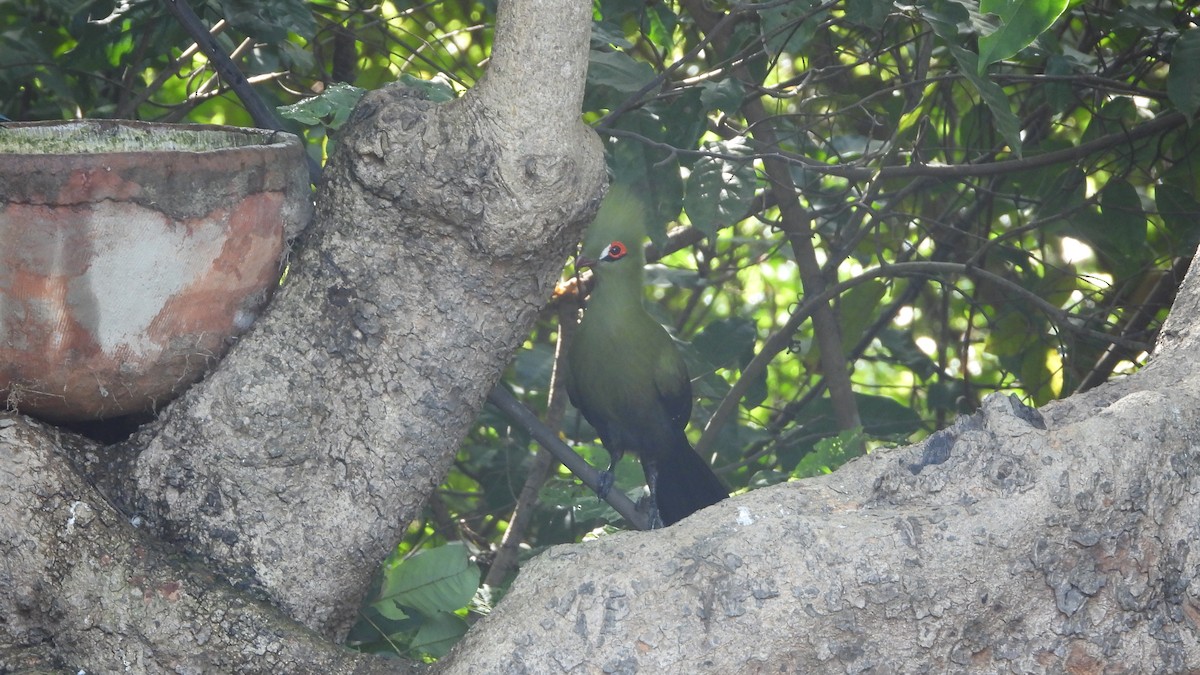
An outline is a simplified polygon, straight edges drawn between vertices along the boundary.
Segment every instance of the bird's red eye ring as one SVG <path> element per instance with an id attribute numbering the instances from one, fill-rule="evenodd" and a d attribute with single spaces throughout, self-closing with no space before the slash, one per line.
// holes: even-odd
<path id="1" fill-rule="evenodd" d="M 627 252 L 626 246 L 621 241 L 614 241 L 609 246 L 602 257 L 602 259 L 609 260 L 617 260 L 625 256 Z"/>

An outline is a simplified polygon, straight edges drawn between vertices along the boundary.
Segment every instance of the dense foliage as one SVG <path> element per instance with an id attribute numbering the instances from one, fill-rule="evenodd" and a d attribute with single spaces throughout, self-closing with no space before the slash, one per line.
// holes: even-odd
<path id="1" fill-rule="evenodd" d="M 739 4 L 597 0 L 585 117 L 605 138 L 614 179 L 640 186 L 655 210 L 651 306 L 684 344 L 699 395 L 693 419 L 694 438 L 732 488 L 750 488 L 828 470 L 864 448 L 913 440 L 972 410 L 986 393 L 1004 390 L 1038 405 L 1135 368 L 1150 347 L 1196 244 L 1200 211 L 1200 136 L 1189 123 L 1200 106 L 1200 11 L 1181 1 L 952 0 L 794 0 Z M 424 552 L 382 576 L 383 599 L 367 609 L 356 637 L 374 647 L 437 655 L 462 628 L 462 618 L 443 610 L 468 603 L 484 568 L 490 590 L 505 587 L 515 558 L 552 544 L 576 540 L 617 517 L 538 452 L 527 433 L 488 408 L 400 553 Z M 211 0 L 193 3 L 224 49 L 319 156 L 359 92 L 403 77 L 446 99 L 469 88 L 485 72 L 495 13 L 494 2 L 393 3 Z M 0 12 L 0 112 L 15 121 L 86 116 L 249 124 L 250 118 L 159 1 L 7 0 Z M 551 390 L 560 321 L 573 319 L 580 303 L 575 283 L 565 283 L 505 377 L 505 383 L 602 465 L 607 459 L 586 427 Z M 641 472 L 627 459 L 617 484 L 639 490 Z M 450 540 L 466 544 L 434 552 Z"/>

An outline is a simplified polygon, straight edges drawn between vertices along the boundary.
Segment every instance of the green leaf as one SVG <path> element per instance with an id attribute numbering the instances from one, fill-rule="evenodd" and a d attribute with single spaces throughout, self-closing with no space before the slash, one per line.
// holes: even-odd
<path id="1" fill-rule="evenodd" d="M 988 152 L 995 146 L 996 141 L 995 130 L 990 109 L 985 105 L 980 103 L 973 106 L 961 116 L 958 128 L 958 145 L 962 150 L 961 161 L 968 161 L 977 157 L 981 154 Z"/>
<path id="2" fill-rule="evenodd" d="M 1075 96 L 1070 83 L 1058 81 L 1050 81 L 1044 87 L 1044 94 L 1048 103 L 1054 112 L 1061 114 L 1073 108 L 1076 104 Z M 1072 60 L 1064 56 L 1055 54 L 1048 56 L 1045 69 L 1045 75 L 1053 77 L 1065 77 L 1073 74 Z"/>
<path id="3" fill-rule="evenodd" d="M 405 86 L 422 91 L 426 99 L 438 103 L 444 103 L 453 100 L 457 97 L 453 89 L 448 85 L 443 82 L 418 78 L 406 73 L 402 75 L 399 79 Z"/>
<path id="4" fill-rule="evenodd" d="M 768 389 L 767 374 L 766 370 L 761 371 L 746 389 L 740 404 L 744 409 L 749 410 L 762 405 L 765 401 L 769 393 Z"/>
<path id="5" fill-rule="evenodd" d="M 1039 199 L 1036 214 L 1039 219 L 1048 219 L 1066 214 L 1082 206 L 1085 198 L 1086 174 L 1076 166 L 1070 166 L 1048 180 L 1040 186 L 1033 186 L 1034 193 Z"/>
<path id="6" fill-rule="evenodd" d="M 1187 118 L 1192 119 L 1200 107 L 1200 77 L 1196 77 L 1200 70 L 1200 28 L 1191 28 L 1181 34 L 1174 44 L 1171 53 L 1170 67 L 1167 78 L 1167 93 L 1170 100 Z"/>
<path id="7" fill-rule="evenodd" d="M 1024 314 L 1018 311 L 1005 311 L 991 323 L 990 330 L 985 341 L 985 352 L 998 358 L 1010 357 L 1022 354 L 1030 341 L 1035 335 L 1030 319 Z"/>
<path id="8" fill-rule="evenodd" d="M 292 42 L 286 41 L 278 44 L 281 54 L 283 63 L 294 71 L 309 72 L 315 68 L 315 60 L 312 52 Z"/>
<path id="9" fill-rule="evenodd" d="M 589 65 L 587 75 L 587 87 L 602 89 L 616 94 L 610 107 L 643 88 L 646 84 L 656 77 L 652 68 L 644 62 L 635 60 L 623 51 L 605 51 L 591 50 L 589 54 Z"/>
<path id="10" fill-rule="evenodd" d="M 974 408 L 971 404 L 971 400 L 964 395 L 964 386 L 961 380 L 946 380 L 940 379 L 933 382 L 927 390 L 927 399 L 930 409 L 964 414 L 973 412 Z"/>
<path id="11" fill-rule="evenodd" d="M 793 54 L 802 53 L 805 46 L 816 33 L 827 10 L 823 9 L 812 13 L 818 3 L 813 0 L 796 0 L 788 3 L 770 3 L 774 6 L 759 11 L 761 30 L 768 52 L 774 56 L 783 53 Z"/>
<path id="12" fill-rule="evenodd" d="M 660 288 L 699 288 L 703 286 L 703 281 L 696 270 L 677 267 L 670 267 L 663 265 L 649 265 L 644 269 L 646 286 Z M 664 324 L 671 324 L 674 317 L 668 316 L 655 316 Z M 652 305 L 648 308 L 653 313 L 658 305 Z"/>
<path id="13" fill-rule="evenodd" d="M 881 332 L 879 336 L 880 342 L 891 358 L 913 372 L 922 380 L 926 380 L 938 372 L 938 366 L 917 344 L 910 330 L 898 330 L 891 327 Z"/>
<path id="14" fill-rule="evenodd" d="M 894 9 L 894 3 L 886 0 L 845 0 L 845 15 L 850 22 L 876 30 L 881 29 L 887 18 Z"/>
<path id="15" fill-rule="evenodd" d="M 684 349 L 684 358 L 689 374 L 693 375 L 692 386 L 693 396 L 700 400 L 716 401 L 724 399 L 730 392 L 730 384 L 720 374 L 712 370 L 711 364 L 705 359 L 697 356 L 695 351 L 690 349 Z"/>
<path id="16" fill-rule="evenodd" d="M 761 26 L 752 21 L 737 21 L 734 26 L 724 49 L 717 53 L 717 62 L 742 58 L 746 54 L 752 54 L 745 62 L 749 75 L 748 82 L 762 82 L 767 75 L 772 59 L 768 58 L 769 54 L 761 48 L 762 38 Z"/>
<path id="17" fill-rule="evenodd" d="M 714 110 L 719 110 L 732 113 L 738 110 L 745 98 L 745 90 L 739 81 L 732 77 L 714 81 L 708 81 L 701 84 L 701 104 L 705 112 L 710 112 Z"/>
<path id="18" fill-rule="evenodd" d="M 374 602 L 371 606 L 383 616 L 388 619 L 394 621 L 402 621 L 410 618 L 408 614 L 403 611 L 393 599 L 385 599 Z"/>
<path id="19" fill-rule="evenodd" d="M 402 606 L 411 608 L 427 617 L 432 617 L 441 612 L 450 612 L 467 606 L 473 597 L 480 582 L 479 568 L 472 562 L 465 546 L 460 543 L 452 543 L 441 547 L 422 551 L 386 570 L 380 595 L 382 600 L 391 600 Z"/>
<path id="20" fill-rule="evenodd" d="M 1022 147 L 1020 132 L 1020 123 L 1012 108 L 1007 96 L 998 84 L 979 75 L 976 70 L 977 56 L 968 50 L 951 45 L 950 50 L 958 63 L 961 71 L 976 89 L 991 112 L 998 131 L 1010 149 L 1017 157 L 1021 157 Z"/>
<path id="21" fill-rule="evenodd" d="M 591 46 L 593 50 L 608 51 L 613 47 L 621 49 L 631 49 L 635 46 L 626 39 L 620 26 L 608 21 L 594 21 L 591 36 Z"/>
<path id="22" fill-rule="evenodd" d="M 705 156 L 696 161 L 686 183 L 684 198 L 684 208 L 694 226 L 712 238 L 720 228 L 737 222 L 745 216 L 754 198 L 756 181 L 754 166 L 750 160 L 730 159 L 729 155 L 743 155 L 747 152 L 743 144 L 731 141 L 705 144 L 706 150 L 725 157 Z"/>
<path id="23" fill-rule="evenodd" d="M 596 19 L 601 17 L 607 21 L 618 23 L 631 17 L 640 16 L 646 6 L 644 0 L 593 0 L 593 15 Z"/>
<path id="24" fill-rule="evenodd" d="M 355 106 L 366 90 L 340 82 L 330 85 L 323 93 L 291 105 L 278 107 L 277 110 L 282 117 L 296 121 L 306 125 L 319 125 L 324 124 L 336 130 L 346 121 Z"/>
<path id="25" fill-rule="evenodd" d="M 1190 131 L 1174 145 L 1180 149 L 1179 156 L 1168 170 L 1162 174 L 1161 181 L 1155 188 L 1156 209 L 1171 235 L 1176 239 L 1175 245 L 1186 249 L 1194 247 L 1200 234 L 1200 153 L 1187 151 L 1200 137 L 1200 132 L 1194 124 Z M 1186 251 L 1180 251 L 1177 255 L 1191 255 Z"/>
<path id="26" fill-rule="evenodd" d="M 1107 243 L 1114 253 L 1120 251 L 1128 253 L 1139 252 L 1146 242 L 1146 217 L 1138 194 L 1134 187 L 1126 180 L 1109 180 L 1099 195 L 1102 217 L 1100 223 L 1104 229 L 1099 232 L 1102 241 Z"/>
<path id="27" fill-rule="evenodd" d="M 936 34 L 946 45 L 962 73 L 977 91 L 991 112 L 998 132 L 1014 154 L 1020 157 L 1022 148 L 1019 122 L 1003 89 L 994 82 L 982 76 L 979 56 L 960 45 L 959 25 L 967 20 L 966 13 L 961 6 L 942 0 L 932 0 L 919 7 L 922 16 L 929 24 Z"/>
<path id="28" fill-rule="evenodd" d="M 749 350 L 752 351 L 757 337 L 757 328 L 753 321 L 739 317 L 731 317 L 710 322 L 692 339 L 692 346 L 714 369 L 731 366 Z"/>
<path id="29" fill-rule="evenodd" d="M 750 478 L 748 482 L 749 489 L 753 490 L 788 481 L 791 475 L 775 469 L 768 469 L 755 472 Z"/>
<path id="30" fill-rule="evenodd" d="M 1122 4 L 1122 8 L 1113 15 L 1110 25 L 1122 27 L 1132 27 L 1149 32 L 1170 32 L 1177 29 L 1176 24 L 1172 23 L 1170 13 L 1160 13 L 1153 3 L 1131 2 Z"/>
<path id="31" fill-rule="evenodd" d="M 755 322 L 741 317 L 730 317 L 711 322 L 696 336 L 685 352 L 685 359 L 689 359 L 689 371 L 694 375 L 701 373 L 711 373 L 720 368 L 743 368 L 754 358 L 757 329 Z M 693 383 L 693 392 L 701 398 L 716 400 L 728 395 L 729 386 L 725 379 L 715 373 L 700 378 Z M 768 395 L 767 384 L 767 373 L 763 371 L 751 381 L 739 403 L 747 410 L 760 406 Z M 743 447 L 730 443 L 721 447 Z"/>
<path id="32" fill-rule="evenodd" d="M 1098 112 L 1093 115 L 1079 142 L 1083 144 L 1103 137 L 1115 134 L 1124 134 L 1137 123 L 1139 114 L 1137 106 L 1130 97 L 1118 96 L 1105 103 Z"/>
<path id="33" fill-rule="evenodd" d="M 663 141 L 674 148 L 693 149 L 707 129 L 707 120 L 702 102 L 702 92 L 695 89 L 688 89 L 673 97 L 664 105 L 657 101 L 649 107 L 664 123 Z"/>
<path id="34" fill-rule="evenodd" d="M 621 519 L 614 509 L 574 478 L 569 479 L 556 476 L 545 483 L 539 492 L 540 502 L 557 510 L 570 513 L 571 519 L 578 524 L 600 521 L 615 522 Z M 644 476 L 637 459 L 627 458 L 618 463 L 615 471 L 614 486 L 635 501 L 645 493 Z M 598 446 L 575 446 L 575 450 L 588 450 L 592 452 L 581 452 L 589 462 L 599 470 L 608 467 L 608 455 Z"/>
<path id="35" fill-rule="evenodd" d="M 1200 205 L 1194 192 L 1189 192 L 1167 182 L 1155 187 L 1155 200 L 1157 210 L 1164 223 L 1174 236 L 1178 238 L 1181 246 L 1187 248 L 1194 247 L 1200 239 Z"/>
<path id="36" fill-rule="evenodd" d="M 554 345 L 543 343 L 537 343 L 528 349 L 521 349 L 517 354 L 513 362 L 512 369 L 515 384 L 524 389 L 530 389 L 544 391 L 549 384 L 554 365 Z"/>
<path id="37" fill-rule="evenodd" d="M 1172 158 L 1172 166 L 1162 176 L 1162 182 L 1193 194 L 1200 195 L 1200 153 L 1190 150 L 1196 143 L 1200 142 L 1200 128 L 1192 126 L 1189 132 L 1176 143 L 1177 148 L 1176 157 Z"/>
<path id="38" fill-rule="evenodd" d="M 291 32 L 311 41 L 316 32 L 316 22 L 307 2 L 300 0 L 220 0 L 223 15 L 234 27 L 268 43 L 279 43 L 285 41 Z"/>
<path id="39" fill-rule="evenodd" d="M 1031 289 L 1036 295 L 1057 306 L 1064 306 L 1075 292 L 1080 289 L 1080 277 L 1074 265 L 1065 264 L 1061 266 L 1046 266 L 1039 279 L 1035 276 L 1033 284 L 1027 283 L 1022 284 Z"/>
<path id="40" fill-rule="evenodd" d="M 832 437 L 820 440 L 814 446 L 813 451 L 803 457 L 792 472 L 793 478 L 805 478 L 829 473 L 850 460 L 862 454 L 861 449 L 865 447 L 865 437 L 862 427 L 850 430 L 843 431 Z"/>
<path id="41" fill-rule="evenodd" d="M 1069 4 L 1068 0 L 980 0 L 980 12 L 996 14 L 1000 18 L 999 25 L 994 31 L 980 36 L 979 45 L 978 71 L 981 75 L 990 64 L 1013 56 L 1031 44 L 1061 16 Z"/>
<path id="42" fill-rule="evenodd" d="M 647 3 L 646 22 L 648 24 L 646 32 L 651 41 L 665 52 L 671 52 L 674 44 L 674 32 L 679 22 L 679 16 L 672 11 L 667 3 Z"/>
<path id="43" fill-rule="evenodd" d="M 1056 395 L 1054 388 L 1054 378 L 1047 362 L 1047 350 L 1043 348 L 1031 348 L 1024 353 L 1021 361 L 1020 376 L 1023 388 L 1030 393 L 1035 405 L 1042 405 L 1054 399 Z"/>
<path id="44" fill-rule="evenodd" d="M 925 88 L 917 105 L 902 114 L 897 122 L 897 136 L 903 136 L 907 138 L 911 136 L 910 131 L 923 119 L 927 118 L 933 105 L 934 97 L 937 88 L 935 84 L 929 84 Z"/>
<path id="45" fill-rule="evenodd" d="M 855 400 L 866 432 L 874 437 L 893 438 L 904 438 L 920 429 L 922 425 L 920 416 L 912 408 L 889 397 L 855 394 Z"/>
<path id="46" fill-rule="evenodd" d="M 871 437 L 903 440 L 922 427 L 920 416 L 911 408 L 889 397 L 856 394 L 854 399 L 866 431 Z M 822 436 L 829 437 L 838 435 L 832 403 L 827 396 L 819 399 L 804 407 L 797 416 L 792 427 L 799 440 L 783 439 L 777 451 L 780 466 L 790 471 L 808 453 L 814 451 L 815 447 L 809 439 Z"/>
<path id="47" fill-rule="evenodd" d="M 450 649 L 467 631 L 468 625 L 464 619 L 454 614 L 442 612 L 432 617 L 423 623 L 410 644 L 410 649 L 437 658 L 444 656 Z"/>
<path id="48" fill-rule="evenodd" d="M 1117 284 L 1139 271 L 1148 253 L 1146 246 L 1146 217 L 1136 190 L 1127 181 L 1112 178 L 1099 193 L 1100 211 L 1085 211 L 1069 221 L 1073 231 L 1078 232 L 1078 236 L 1092 245 L 1117 277 Z"/>
<path id="49" fill-rule="evenodd" d="M 839 315 L 839 329 L 843 353 L 847 353 L 858 341 L 875 316 L 879 301 L 886 292 L 886 285 L 879 281 L 869 281 L 853 288 L 842 297 Z M 804 361 L 812 369 L 820 369 L 821 349 L 815 341 L 804 357 Z"/>
<path id="50" fill-rule="evenodd" d="M 839 315 L 842 346 L 844 353 L 849 351 L 862 337 L 877 315 L 880 302 L 886 293 L 888 285 L 878 280 L 872 280 L 854 287 L 841 296 L 839 303 Z"/>

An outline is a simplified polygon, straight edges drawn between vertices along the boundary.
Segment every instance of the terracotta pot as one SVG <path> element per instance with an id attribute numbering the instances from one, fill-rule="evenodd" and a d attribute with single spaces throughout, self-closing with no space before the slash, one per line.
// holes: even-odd
<path id="1" fill-rule="evenodd" d="M 299 233 L 311 215 L 311 196 L 300 141 L 290 134 L 228 127 L 85 120 L 66 122 L 0 124 L 0 405 L 54 421 L 98 419 L 147 411 L 171 399 L 203 375 L 253 321 L 279 280 L 286 237 Z"/>

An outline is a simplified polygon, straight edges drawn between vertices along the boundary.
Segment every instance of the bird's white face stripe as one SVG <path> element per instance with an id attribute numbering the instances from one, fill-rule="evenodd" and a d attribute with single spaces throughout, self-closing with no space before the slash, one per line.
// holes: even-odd
<path id="1" fill-rule="evenodd" d="M 620 241 L 613 241 L 605 247 L 602 253 L 598 256 L 597 260 L 602 261 L 610 261 L 617 260 L 625 256 L 627 252 L 627 247 Z"/>

